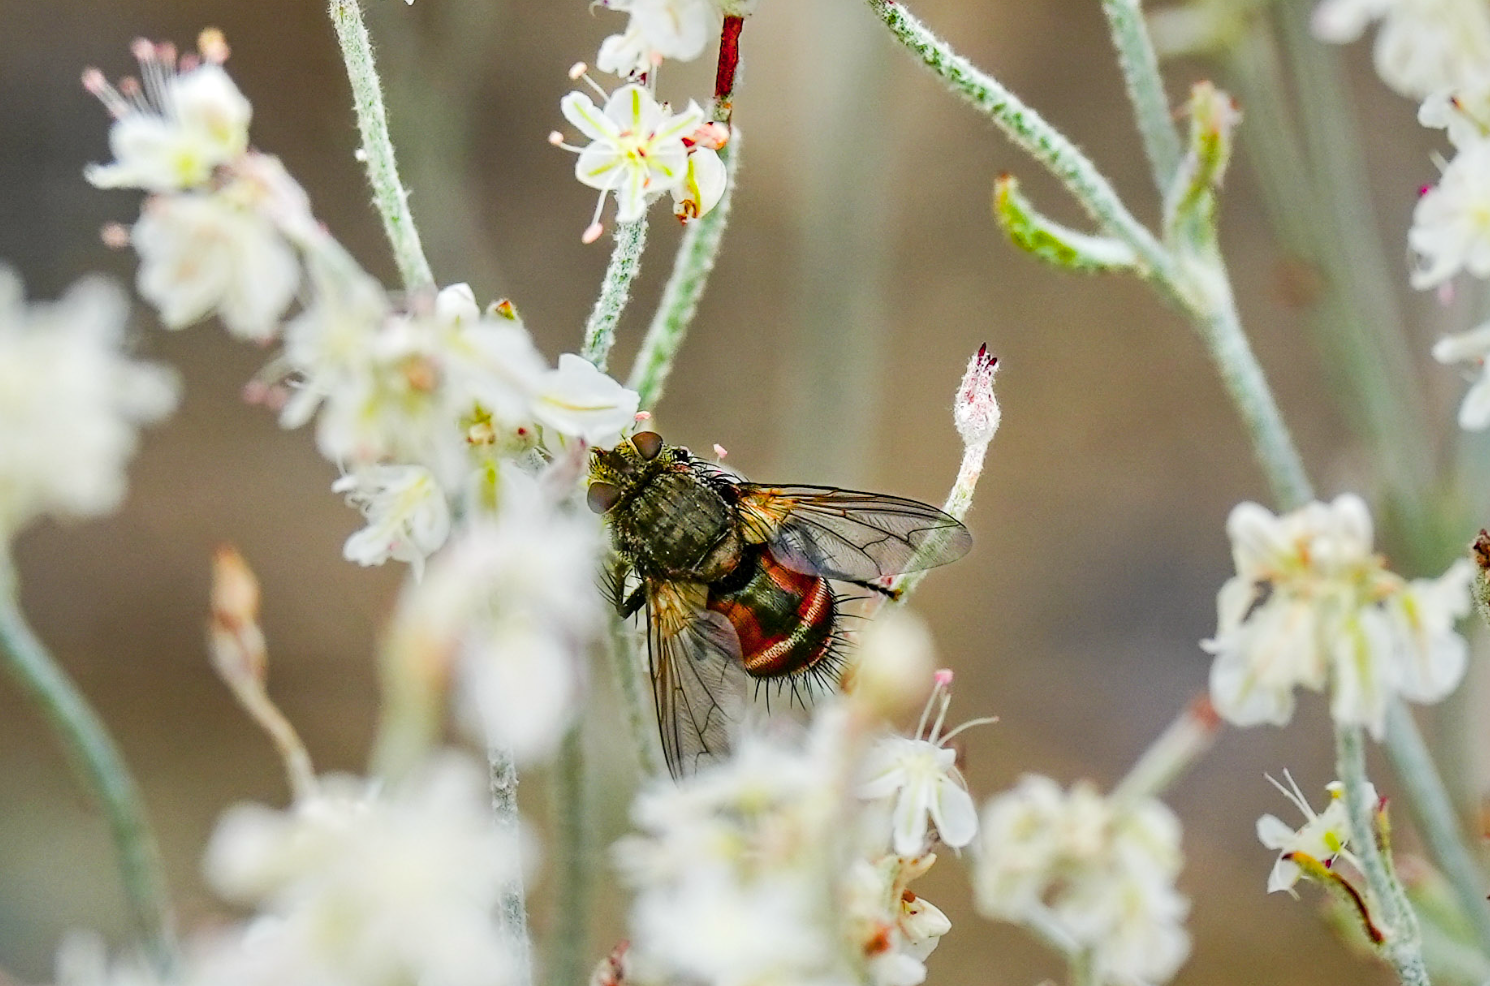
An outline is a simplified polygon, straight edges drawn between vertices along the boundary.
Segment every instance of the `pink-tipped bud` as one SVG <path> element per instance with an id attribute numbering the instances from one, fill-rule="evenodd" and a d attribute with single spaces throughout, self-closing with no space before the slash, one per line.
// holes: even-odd
<path id="1" fill-rule="evenodd" d="M 577 62 L 568 69 L 568 77 L 572 80 L 578 80 L 586 74 L 588 67 L 585 62 Z"/>
<path id="2" fill-rule="evenodd" d="M 642 410 L 635 413 L 634 420 L 638 423 L 642 423 L 650 420 L 652 416 L 651 412 Z"/>
<path id="3" fill-rule="evenodd" d="M 711 121 L 700 125 L 689 138 L 694 145 L 718 151 L 727 144 L 730 136 L 730 129 L 724 124 L 719 122 Z"/>
<path id="4" fill-rule="evenodd" d="M 91 94 L 98 95 L 108 87 L 104 74 L 97 67 L 88 67 L 82 73 L 81 80 L 83 87 Z"/>
<path id="5" fill-rule="evenodd" d="M 727 457 L 728 452 L 722 445 L 715 443 L 713 447 L 717 460 L 721 462 Z"/>
<path id="6" fill-rule="evenodd" d="M 130 45 L 131 54 L 138 62 L 144 62 L 152 60 L 156 53 L 155 45 L 146 38 L 141 37 L 133 40 Z"/>
<path id="7" fill-rule="evenodd" d="M 557 147 L 562 145 L 564 142 L 564 136 L 559 130 L 553 130 L 548 136 L 548 142 L 552 145 Z"/>
<path id="8" fill-rule="evenodd" d="M 936 671 L 933 676 L 934 684 L 938 687 L 946 688 L 951 686 L 954 676 L 953 670 L 944 668 Z"/>
<path id="9" fill-rule="evenodd" d="M 128 247 L 130 243 L 130 230 L 120 223 L 107 223 L 100 229 L 100 237 L 105 246 L 111 249 L 122 249 Z"/>
<path id="10" fill-rule="evenodd" d="M 998 361 L 997 357 L 989 353 L 985 343 L 973 357 L 961 382 L 954 403 L 954 423 L 965 445 L 987 446 L 1000 426 L 1001 414 L 994 392 L 993 383 Z"/>
<path id="11" fill-rule="evenodd" d="M 598 221 L 593 223 L 584 230 L 581 239 L 582 243 L 587 245 L 595 243 L 601 236 L 604 230 L 604 224 Z"/>
<path id="12" fill-rule="evenodd" d="M 266 676 L 266 659 L 262 634 L 258 625 L 259 587 L 255 577 L 240 554 L 232 546 L 223 545 L 214 553 L 212 571 L 210 634 L 215 668 L 224 681 L 237 692 L 243 688 L 261 686 Z"/>
<path id="13" fill-rule="evenodd" d="M 200 33 L 197 40 L 198 49 L 203 59 L 214 64 L 221 64 L 225 62 L 231 53 L 222 30 L 215 28 L 207 28 Z"/>

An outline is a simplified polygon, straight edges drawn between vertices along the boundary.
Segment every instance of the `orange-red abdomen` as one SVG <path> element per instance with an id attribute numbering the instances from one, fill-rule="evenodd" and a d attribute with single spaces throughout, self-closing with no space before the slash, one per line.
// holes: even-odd
<path id="1" fill-rule="evenodd" d="M 743 559 L 735 577 L 712 588 L 707 607 L 729 619 L 739 638 L 746 671 L 756 677 L 783 677 L 806 671 L 828 654 L 832 646 L 836 612 L 834 595 L 826 579 L 788 569 L 776 562 L 766 550 L 754 549 Z"/>

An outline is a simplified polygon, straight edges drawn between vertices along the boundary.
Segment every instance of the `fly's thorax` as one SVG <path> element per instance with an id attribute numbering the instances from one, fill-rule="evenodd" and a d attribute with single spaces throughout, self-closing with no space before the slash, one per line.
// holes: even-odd
<path id="1" fill-rule="evenodd" d="M 687 467 L 657 470 L 636 486 L 612 512 L 612 527 L 618 548 L 632 556 L 638 569 L 644 574 L 711 582 L 726 575 L 738 564 L 741 548 L 734 510 L 717 489 Z"/>

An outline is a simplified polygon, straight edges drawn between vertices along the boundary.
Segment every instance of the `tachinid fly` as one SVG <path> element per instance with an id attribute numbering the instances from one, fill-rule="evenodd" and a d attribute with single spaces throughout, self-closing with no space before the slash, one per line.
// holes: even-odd
<path id="1" fill-rule="evenodd" d="M 610 582 L 618 612 L 626 618 L 646 607 L 649 666 L 664 754 L 674 775 L 692 771 L 700 761 L 726 752 L 728 724 L 740 715 L 751 680 L 836 683 L 840 600 L 829 580 L 887 593 L 878 580 L 910 570 L 942 565 L 962 557 L 971 547 L 971 536 L 958 520 L 927 504 L 899 497 L 814 486 L 772 486 L 748 483 L 647 431 L 608 449 L 592 450 L 587 504 L 606 518 L 619 563 Z"/>

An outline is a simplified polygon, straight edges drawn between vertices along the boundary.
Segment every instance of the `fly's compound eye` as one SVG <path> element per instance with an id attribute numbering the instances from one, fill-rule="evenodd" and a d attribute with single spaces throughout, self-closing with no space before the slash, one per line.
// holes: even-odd
<path id="1" fill-rule="evenodd" d="M 602 515 L 612 509 L 621 498 L 621 489 L 614 484 L 598 481 L 590 484 L 587 494 L 587 504 L 592 512 Z"/>
<path id="2" fill-rule="evenodd" d="M 635 434 L 631 439 L 632 443 L 645 461 L 649 461 L 655 459 L 663 447 L 663 440 L 659 434 L 648 431 Z"/>

